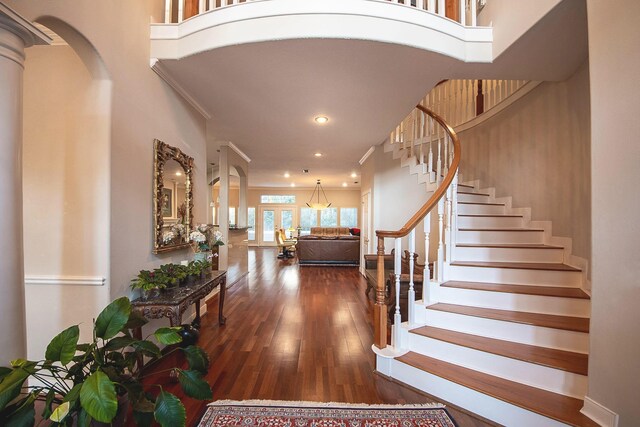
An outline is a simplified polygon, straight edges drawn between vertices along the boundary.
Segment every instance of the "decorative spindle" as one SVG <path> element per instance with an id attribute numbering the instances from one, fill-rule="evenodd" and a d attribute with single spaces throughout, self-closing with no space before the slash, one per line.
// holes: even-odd
<path id="1" fill-rule="evenodd" d="M 383 349 L 387 346 L 387 311 L 386 298 L 384 264 L 385 249 L 383 237 L 378 237 L 377 254 L 377 275 L 376 302 L 374 308 L 374 343 L 378 348 Z"/>
<path id="2" fill-rule="evenodd" d="M 438 0 L 438 8 L 437 13 L 442 16 L 445 16 L 445 0 Z"/>
<path id="3" fill-rule="evenodd" d="M 173 0 L 165 0 L 165 13 L 164 22 L 167 23 L 171 23 L 172 1 Z"/>
<path id="4" fill-rule="evenodd" d="M 443 279 L 444 253 L 444 215 L 444 211 L 445 207 L 443 198 L 441 198 L 438 203 L 438 225 L 439 237 L 436 274 L 437 274 L 436 279 L 439 283 L 442 283 Z"/>
<path id="5" fill-rule="evenodd" d="M 415 301 L 414 278 L 415 249 L 415 228 L 410 231 L 409 236 L 409 281 L 408 304 L 408 319 L 409 325 L 415 325 L 415 309 L 414 305 Z M 424 279 L 423 281 L 423 288 L 424 286 Z"/>
<path id="6" fill-rule="evenodd" d="M 428 213 L 424 219 L 423 223 L 424 231 L 424 245 L 425 269 L 423 275 L 423 293 L 422 298 L 424 306 L 431 303 L 430 286 L 430 280 L 431 274 L 429 262 L 430 242 L 431 218 L 431 213 Z"/>
<path id="7" fill-rule="evenodd" d="M 395 349 L 399 349 L 401 347 L 400 338 L 401 317 L 400 308 L 400 286 L 401 264 L 401 238 L 396 238 L 395 241 L 394 267 L 395 283 L 395 298 L 396 302 L 395 306 L 394 321 L 393 331 L 392 344 Z"/>
<path id="8" fill-rule="evenodd" d="M 184 18 L 185 0 L 178 0 L 178 23 L 182 22 Z"/>

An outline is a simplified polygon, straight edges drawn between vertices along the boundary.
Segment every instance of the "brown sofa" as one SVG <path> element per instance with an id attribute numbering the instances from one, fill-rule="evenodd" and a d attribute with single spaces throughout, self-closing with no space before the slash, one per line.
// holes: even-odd
<path id="1" fill-rule="evenodd" d="M 350 235 L 349 228 L 343 227 L 312 227 L 310 231 L 310 235 L 302 236 L 298 239 L 296 249 L 299 262 L 302 265 L 359 265 L 360 251 L 360 237 Z"/>

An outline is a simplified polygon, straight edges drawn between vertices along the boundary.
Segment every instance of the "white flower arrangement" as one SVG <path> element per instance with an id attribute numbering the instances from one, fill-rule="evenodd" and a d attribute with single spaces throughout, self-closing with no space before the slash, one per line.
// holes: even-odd
<path id="1" fill-rule="evenodd" d="M 171 230 L 179 236 L 181 236 L 185 234 L 186 232 L 186 227 L 184 224 L 180 223 L 175 223 L 177 224 L 172 225 Z"/>
<path id="2" fill-rule="evenodd" d="M 167 231 L 163 233 L 162 238 L 164 244 L 167 244 L 174 240 L 177 236 L 175 232 L 171 231 Z"/>

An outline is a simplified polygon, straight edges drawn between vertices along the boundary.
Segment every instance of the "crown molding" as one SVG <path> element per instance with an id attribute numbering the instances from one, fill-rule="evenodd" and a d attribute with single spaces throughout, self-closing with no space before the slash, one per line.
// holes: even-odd
<path id="1" fill-rule="evenodd" d="M 248 163 L 250 163 L 251 159 L 239 148 L 233 143 L 229 141 L 227 141 L 222 143 L 221 142 L 221 146 L 226 146 L 230 148 Z"/>
<path id="2" fill-rule="evenodd" d="M 166 69 L 157 58 L 152 58 L 150 61 L 150 66 L 153 71 L 170 86 L 180 95 L 195 109 L 206 119 L 208 120 L 212 118 L 212 116 L 206 108 L 205 108 L 193 97 L 170 75 Z"/>
<path id="3" fill-rule="evenodd" d="M 375 146 L 371 146 L 368 150 L 359 161 L 359 164 L 361 165 L 365 164 L 364 163 L 370 156 L 375 150 Z"/>

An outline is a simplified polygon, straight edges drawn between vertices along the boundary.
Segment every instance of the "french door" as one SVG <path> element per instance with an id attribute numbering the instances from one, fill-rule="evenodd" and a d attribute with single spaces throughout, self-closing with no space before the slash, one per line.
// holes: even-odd
<path id="1" fill-rule="evenodd" d="M 288 230 L 297 227 L 297 207 L 293 206 L 281 206 L 263 205 L 258 207 L 258 220 L 256 226 L 258 237 L 258 244 L 261 246 L 276 246 L 275 232 L 280 229 Z"/>

